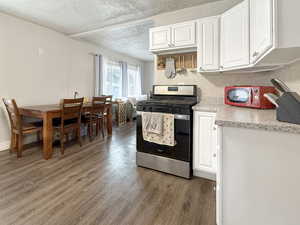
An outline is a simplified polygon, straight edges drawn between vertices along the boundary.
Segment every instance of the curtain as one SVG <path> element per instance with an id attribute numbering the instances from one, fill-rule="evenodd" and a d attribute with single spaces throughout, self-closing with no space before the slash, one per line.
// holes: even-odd
<path id="1" fill-rule="evenodd" d="M 103 95 L 103 57 L 100 55 L 96 55 L 94 56 L 95 74 L 95 96 L 99 96 Z"/>
<path id="2" fill-rule="evenodd" d="M 122 95 L 123 97 L 127 97 L 128 95 L 128 66 L 126 62 L 121 62 L 122 68 Z"/>
<path id="3" fill-rule="evenodd" d="M 128 81 L 127 82 L 128 91 L 127 96 L 132 97 L 137 97 L 141 95 L 141 67 L 137 65 L 128 65 L 127 70 L 127 77 Z"/>
<path id="4" fill-rule="evenodd" d="M 136 80 L 137 84 L 137 96 L 141 96 L 142 92 L 142 76 L 141 78 L 142 74 L 142 70 L 141 66 L 138 66 L 137 71 L 138 69 L 137 78 L 137 82 Z"/>

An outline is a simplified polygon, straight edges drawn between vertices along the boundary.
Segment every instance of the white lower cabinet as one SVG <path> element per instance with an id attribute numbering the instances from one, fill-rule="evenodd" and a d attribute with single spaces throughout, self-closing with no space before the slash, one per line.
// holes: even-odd
<path id="1" fill-rule="evenodd" d="M 215 124 L 215 113 L 207 112 L 203 112 L 196 111 L 194 114 L 193 150 L 193 172 L 195 176 L 203 177 L 209 179 L 216 180 L 217 160 L 217 154 L 218 136 L 217 127 Z"/>

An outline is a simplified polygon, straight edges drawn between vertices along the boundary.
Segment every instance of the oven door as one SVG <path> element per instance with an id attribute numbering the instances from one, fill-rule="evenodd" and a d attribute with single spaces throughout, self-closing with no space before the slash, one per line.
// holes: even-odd
<path id="1" fill-rule="evenodd" d="M 175 115 L 175 135 L 176 145 L 172 147 L 170 146 L 161 145 L 145 141 L 143 138 L 142 125 L 142 120 L 141 115 L 142 114 L 138 113 L 137 120 L 137 151 L 140 152 L 151 154 L 183 161 L 191 162 L 191 156 L 192 143 L 191 136 L 192 138 L 191 115 Z"/>

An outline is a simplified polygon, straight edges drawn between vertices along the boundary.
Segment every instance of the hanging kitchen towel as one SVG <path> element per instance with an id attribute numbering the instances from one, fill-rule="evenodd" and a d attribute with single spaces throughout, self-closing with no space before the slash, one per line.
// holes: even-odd
<path id="1" fill-rule="evenodd" d="M 169 79 L 174 79 L 176 76 L 175 60 L 175 59 L 170 57 L 171 58 L 167 58 L 166 61 L 165 76 Z"/>
<path id="2" fill-rule="evenodd" d="M 151 116 L 150 120 L 147 127 L 146 128 L 148 132 L 160 135 L 162 135 L 163 129 L 163 117 L 164 117 L 162 113 L 152 113 Z"/>
<path id="3" fill-rule="evenodd" d="M 175 140 L 174 125 L 175 119 L 173 114 L 154 113 L 148 112 L 143 112 L 142 115 L 142 123 L 143 139 L 146 141 L 162 145 L 173 146 L 177 145 L 176 144 Z M 162 119 L 160 123 L 162 127 L 161 134 L 160 134 L 152 132 L 149 132 L 154 130 L 157 131 L 159 130 L 159 126 L 155 126 L 155 129 L 151 128 L 151 119 L 153 119 L 153 121 L 158 118 L 157 114 L 160 114 Z"/>

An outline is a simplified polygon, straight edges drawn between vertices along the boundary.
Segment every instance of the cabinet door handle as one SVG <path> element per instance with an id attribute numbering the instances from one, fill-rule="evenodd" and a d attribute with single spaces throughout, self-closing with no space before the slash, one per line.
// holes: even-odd
<path id="1" fill-rule="evenodd" d="M 217 156 L 216 152 L 215 154 L 214 152 L 213 157 L 216 158 Z"/>

